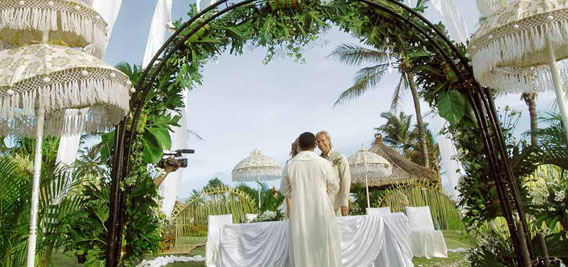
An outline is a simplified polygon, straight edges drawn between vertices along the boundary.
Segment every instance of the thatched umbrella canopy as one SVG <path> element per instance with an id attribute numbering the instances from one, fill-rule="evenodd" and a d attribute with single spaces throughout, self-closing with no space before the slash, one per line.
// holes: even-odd
<path id="1" fill-rule="evenodd" d="M 377 187 L 408 182 L 411 180 L 425 180 L 433 182 L 439 182 L 439 176 L 433 171 L 413 162 L 408 159 L 404 158 L 401 154 L 382 143 L 382 137 L 379 135 L 375 135 L 376 140 L 373 145 L 369 150 L 383 157 L 392 164 L 392 175 L 381 179 L 375 179 L 371 180 L 369 186 L 373 186 Z"/>

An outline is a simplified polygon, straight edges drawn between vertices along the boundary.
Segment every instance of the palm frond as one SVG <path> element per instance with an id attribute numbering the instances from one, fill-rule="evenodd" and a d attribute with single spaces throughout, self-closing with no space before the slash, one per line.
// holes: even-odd
<path id="1" fill-rule="evenodd" d="M 345 64 L 357 66 L 363 63 L 383 63 L 387 62 L 390 57 L 386 51 L 369 49 L 358 45 L 350 44 L 344 44 L 335 48 L 332 52 L 328 57 L 337 59 L 341 62 Z"/>
<path id="2" fill-rule="evenodd" d="M 394 113 L 396 113 L 398 108 L 399 103 L 402 93 L 403 89 L 407 89 L 409 84 L 406 75 L 402 74 L 401 75 L 399 82 L 395 88 L 395 90 L 392 97 L 390 110 Z"/>
<path id="3" fill-rule="evenodd" d="M 27 231 L 29 219 L 30 187 L 30 176 L 21 171 L 16 162 L 8 158 L 0 158 L 0 262 L 2 265 L 7 264 L 7 266 L 23 266 L 25 263 L 25 258 Z"/>
<path id="4" fill-rule="evenodd" d="M 354 80 L 355 84 L 340 94 L 334 105 L 335 106 L 342 104 L 350 100 L 357 98 L 363 94 L 369 89 L 377 85 L 381 80 L 384 73 L 388 66 L 388 64 L 380 64 L 371 67 L 367 67 L 362 69 L 358 71 Z"/>

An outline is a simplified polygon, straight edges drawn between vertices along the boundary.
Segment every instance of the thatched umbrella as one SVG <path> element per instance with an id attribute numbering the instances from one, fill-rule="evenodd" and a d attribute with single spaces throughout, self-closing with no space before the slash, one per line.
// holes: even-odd
<path id="1" fill-rule="evenodd" d="M 278 163 L 273 159 L 267 156 L 263 155 L 261 151 L 256 149 L 250 153 L 252 155 L 240 161 L 234 168 L 232 172 L 232 181 L 256 181 L 257 183 L 261 181 L 276 180 L 281 179 L 282 175 L 282 169 Z M 260 194 L 260 187 L 258 192 L 259 196 L 259 210 L 261 205 Z"/>
<path id="2" fill-rule="evenodd" d="M 392 175 L 382 179 L 375 179 L 370 181 L 369 186 L 383 186 L 387 185 L 407 182 L 411 180 L 425 180 L 433 182 L 439 182 L 439 176 L 433 171 L 411 161 L 405 158 L 398 152 L 383 144 L 380 134 L 375 135 L 376 140 L 373 145 L 369 150 L 383 157 L 392 164 Z"/>
<path id="3" fill-rule="evenodd" d="M 369 151 L 365 149 L 361 149 L 356 153 L 349 157 L 349 161 L 351 177 L 353 183 L 360 183 L 364 181 L 366 188 L 367 200 L 368 208 L 370 208 L 369 183 L 369 179 L 374 180 L 383 178 L 392 175 L 392 165 L 384 158 L 375 153 Z"/>

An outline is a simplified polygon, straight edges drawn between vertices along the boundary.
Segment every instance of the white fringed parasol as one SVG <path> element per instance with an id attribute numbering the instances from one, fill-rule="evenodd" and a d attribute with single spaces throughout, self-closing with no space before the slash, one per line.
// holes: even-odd
<path id="1" fill-rule="evenodd" d="M 86 129 L 90 131 L 103 130 L 118 123 L 129 112 L 129 92 L 131 88 L 129 79 L 125 74 L 106 64 L 101 60 L 84 52 L 71 48 L 46 44 L 37 44 L 0 51 L 0 134 L 17 134 L 36 138 L 30 224 L 27 266 L 33 267 L 35 256 L 38 200 L 39 202 L 39 182 L 41 170 L 41 150 L 43 134 L 58 136 L 80 132 Z"/>
<path id="2" fill-rule="evenodd" d="M 0 51 L 0 135 L 13 134 L 30 137 L 34 137 L 37 121 L 37 109 L 41 107 L 46 119 L 45 134 L 56 136 L 82 133 L 85 129 L 90 132 L 107 128 L 116 124 L 126 115 L 129 109 L 129 91 L 131 87 L 129 79 L 126 75 L 95 57 L 81 51 L 67 47 L 44 44 L 38 44 Z M 65 114 L 65 108 L 70 110 Z"/>
<path id="3" fill-rule="evenodd" d="M 506 92 L 527 92 L 534 91 L 555 90 L 557 101 L 564 123 L 568 126 L 568 112 L 565 95 L 562 85 L 562 78 L 566 79 L 568 75 L 568 63 L 562 62 L 557 66 L 556 62 L 568 58 L 568 0 L 519 0 L 506 5 L 483 21 L 472 39 L 468 52 L 471 56 L 476 80 L 482 85 Z"/>
<path id="4" fill-rule="evenodd" d="M 370 201 L 368 185 L 368 179 L 378 179 L 388 177 L 392 174 L 392 166 L 389 161 L 375 153 L 369 151 L 365 149 L 361 149 L 356 153 L 349 157 L 350 172 L 353 183 L 365 183 L 366 187 L 367 201 L 368 206 L 370 209 Z"/>
<path id="5" fill-rule="evenodd" d="M 281 179 L 282 175 L 282 169 L 278 163 L 273 159 L 267 156 L 263 155 L 261 151 L 257 149 L 253 150 L 250 156 L 242 160 L 233 168 L 232 173 L 232 181 L 254 181 L 258 182 L 261 181 L 276 180 Z M 261 204 L 260 199 L 260 189 L 258 190 L 259 198 L 259 209 Z"/>
<path id="6" fill-rule="evenodd" d="M 87 4 L 74 0 L 1 0 L 0 5 L 0 49 L 12 48 L 40 42 L 58 44 L 72 47 L 85 48 L 90 53 L 100 58 L 104 56 L 107 24 L 101 16 Z M 48 33 L 48 40 L 43 40 L 44 33 Z"/>

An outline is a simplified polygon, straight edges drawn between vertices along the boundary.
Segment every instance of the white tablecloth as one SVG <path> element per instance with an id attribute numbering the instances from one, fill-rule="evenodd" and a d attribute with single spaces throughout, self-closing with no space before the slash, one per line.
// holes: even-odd
<path id="1" fill-rule="evenodd" d="M 409 240 L 409 223 L 405 215 L 400 213 L 386 215 L 372 216 L 354 216 L 338 218 L 337 223 L 341 235 L 342 265 L 346 267 L 412 266 L 412 252 Z M 288 260 L 287 239 L 288 221 L 280 221 L 278 222 L 270 222 L 226 225 L 222 229 L 219 243 L 217 267 L 241 267 L 266 266 L 283 267 L 287 266 Z"/>

